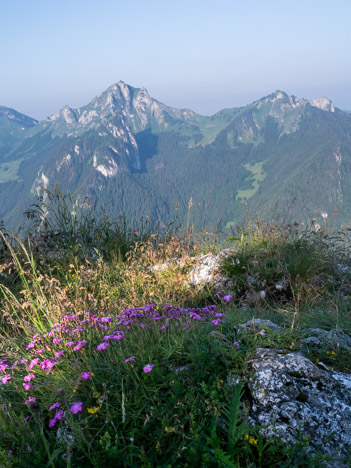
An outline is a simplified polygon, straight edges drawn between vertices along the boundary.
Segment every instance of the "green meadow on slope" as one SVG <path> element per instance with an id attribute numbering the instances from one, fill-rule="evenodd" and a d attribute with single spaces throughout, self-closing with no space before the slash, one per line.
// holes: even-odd
<path id="1" fill-rule="evenodd" d="M 252 222 L 237 228 L 230 240 L 220 240 L 217 234 L 180 234 L 176 232 L 153 232 L 148 223 L 132 228 L 121 219 L 115 223 L 108 217 L 98 217 L 93 210 L 74 212 L 75 198 L 48 191 L 48 206 L 32 211 L 32 220 L 37 229 L 23 242 L 5 229 L 1 231 L 0 390 L 0 465 L 7 467 L 69 467 L 92 466 L 151 467 L 155 466 L 254 467 L 330 466 L 331 458 L 317 451 L 307 452 L 308 441 L 302 435 L 298 443 L 289 447 L 277 438 L 263 439 L 259 428 L 248 423 L 249 404 L 248 381 L 252 373 L 247 363 L 255 354 L 257 348 L 281 349 L 288 353 L 301 350 L 314 362 L 320 361 L 339 371 L 351 373 L 351 353 L 337 347 L 305 348 L 301 339 L 306 328 L 341 329 L 351 334 L 351 282 L 348 231 L 333 239 L 324 231 L 300 231 L 291 226 Z M 223 272 L 232 278 L 231 294 L 226 296 L 213 289 L 190 287 L 187 278 L 199 255 L 218 251 L 224 247 L 234 248 L 236 255 L 223 262 Z M 268 330 L 238 335 L 238 326 L 254 317 L 269 319 L 282 327 L 278 332 Z M 253 278 L 257 291 L 265 291 L 265 300 L 248 304 L 243 299 L 253 288 Z M 178 258 L 170 269 L 152 268 Z M 274 286 L 285 281 L 286 287 L 282 292 Z"/>

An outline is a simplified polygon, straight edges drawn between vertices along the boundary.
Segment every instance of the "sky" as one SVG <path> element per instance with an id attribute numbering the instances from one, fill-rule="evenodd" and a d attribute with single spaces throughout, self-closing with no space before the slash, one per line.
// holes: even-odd
<path id="1" fill-rule="evenodd" d="M 120 80 L 135 87 L 146 87 L 152 97 L 173 107 L 189 108 L 201 114 L 210 115 L 223 108 L 242 106 L 280 89 L 290 94 L 309 99 L 327 95 L 340 109 L 351 109 L 351 0 L 107 0 L 0 0 L 0 105 L 13 108 L 34 118 L 42 119 L 58 111 L 65 105 L 75 108 L 85 105 L 97 94 Z"/>

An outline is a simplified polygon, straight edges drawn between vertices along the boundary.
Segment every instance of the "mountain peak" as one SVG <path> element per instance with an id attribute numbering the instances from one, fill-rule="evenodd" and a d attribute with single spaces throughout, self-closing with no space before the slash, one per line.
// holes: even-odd
<path id="1" fill-rule="evenodd" d="M 311 101 L 310 102 L 311 106 L 315 107 L 328 112 L 335 112 L 335 107 L 333 103 L 329 98 L 325 97 L 319 97 L 321 98 L 316 98 Z"/>

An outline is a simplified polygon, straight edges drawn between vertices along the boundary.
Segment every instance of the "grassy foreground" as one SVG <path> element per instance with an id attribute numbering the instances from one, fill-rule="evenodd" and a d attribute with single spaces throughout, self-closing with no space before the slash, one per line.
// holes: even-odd
<path id="1" fill-rule="evenodd" d="M 226 243 L 237 252 L 223 263 L 223 269 L 233 280 L 233 293 L 197 289 L 188 285 L 187 276 L 198 255 L 221 248 L 215 238 L 153 233 L 148 229 L 130 229 L 122 222 L 112 223 L 107 218 L 72 214 L 72 198 L 49 192 L 47 207 L 30 212 L 37 230 L 23 243 L 13 235 L 2 230 L 0 277 L 1 304 L 0 309 L 0 467 L 100 467 L 104 466 L 139 467 L 201 466 L 206 467 L 261 467 L 326 466 L 332 461 L 318 453 L 307 453 L 305 439 L 293 447 L 287 447 L 278 439 L 264 440 L 259 433 L 259 427 L 251 427 L 247 420 L 249 405 L 247 386 L 251 371 L 246 364 L 258 347 L 282 348 L 291 351 L 302 349 L 300 339 L 306 327 L 339 328 L 351 333 L 351 282 L 348 238 L 345 233 L 332 238 L 322 231 L 316 234 L 260 224 L 248 225 Z M 320 360 L 337 370 L 351 373 L 351 352 L 326 348 L 303 350 L 312 361 Z M 269 319 L 281 326 L 280 332 L 258 329 L 237 335 L 238 325 L 254 317 Z M 248 302 L 244 300 L 256 291 L 265 291 L 265 300 Z M 152 269 L 153 265 L 163 263 L 176 258 L 170 269 Z"/>

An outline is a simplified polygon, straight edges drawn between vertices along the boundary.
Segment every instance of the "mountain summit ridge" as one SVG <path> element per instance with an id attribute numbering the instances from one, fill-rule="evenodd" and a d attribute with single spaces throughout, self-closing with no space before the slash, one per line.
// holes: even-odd
<path id="1" fill-rule="evenodd" d="M 178 203 L 181 207 L 179 214 L 181 219 L 185 216 L 190 199 L 197 200 L 200 212 L 199 218 L 203 223 L 206 217 L 214 223 L 218 210 L 214 208 L 215 200 L 223 200 L 225 225 L 241 218 L 245 204 L 264 203 L 266 213 L 277 200 L 291 201 L 306 191 L 312 198 L 311 205 L 295 212 L 306 217 L 336 205 L 351 206 L 347 165 L 351 155 L 351 121 L 349 116 L 336 108 L 328 98 L 302 99 L 278 90 L 246 106 L 224 109 L 210 116 L 200 115 L 189 109 L 179 109 L 168 106 L 151 97 L 146 88 L 136 88 L 120 81 L 97 95 L 86 105 L 76 109 L 66 105 L 58 112 L 39 122 L 29 118 L 26 129 L 18 126 L 10 111 L 0 107 L 0 196 L 4 202 L 0 210 L 0 219 L 18 220 L 30 200 L 57 182 L 68 192 L 80 190 L 95 201 L 108 205 L 111 213 L 136 217 L 147 214 L 154 220 L 167 224 L 170 213 Z M 319 194 L 320 188 L 316 178 L 316 170 L 320 180 L 329 180 L 330 194 L 320 194 L 319 202 L 311 191 L 313 187 Z M 207 217 L 205 206 L 213 205 Z"/>

